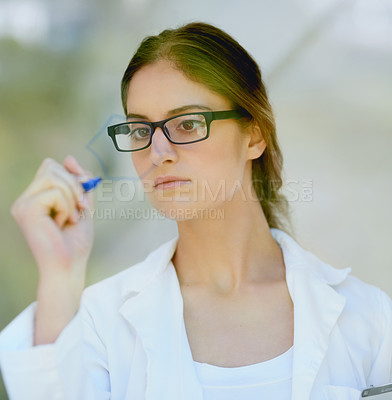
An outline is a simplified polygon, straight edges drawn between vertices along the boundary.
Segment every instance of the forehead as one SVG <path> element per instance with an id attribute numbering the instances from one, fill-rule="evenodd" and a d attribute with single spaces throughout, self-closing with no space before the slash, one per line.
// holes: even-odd
<path id="1" fill-rule="evenodd" d="M 186 77 L 184 73 L 176 68 L 168 61 L 159 61 L 155 63 L 145 66 L 135 73 L 129 84 L 127 100 L 127 112 L 131 113 L 145 115 L 153 119 L 164 118 L 170 110 L 193 104 L 198 104 L 216 110 L 230 109 L 230 101 L 224 97 L 210 90 L 202 84 L 193 81 Z"/>

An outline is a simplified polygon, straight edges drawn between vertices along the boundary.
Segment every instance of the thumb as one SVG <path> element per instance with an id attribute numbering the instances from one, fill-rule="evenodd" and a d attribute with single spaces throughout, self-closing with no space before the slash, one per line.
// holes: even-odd
<path id="1" fill-rule="evenodd" d="M 85 181 L 93 177 L 93 176 L 89 171 L 82 168 L 76 159 L 73 156 L 69 155 L 64 159 L 64 167 L 71 173 L 77 175 L 79 182 Z M 80 204 L 84 210 L 89 209 L 90 213 L 93 208 L 93 193 L 87 193 L 83 192 L 80 202 Z"/>

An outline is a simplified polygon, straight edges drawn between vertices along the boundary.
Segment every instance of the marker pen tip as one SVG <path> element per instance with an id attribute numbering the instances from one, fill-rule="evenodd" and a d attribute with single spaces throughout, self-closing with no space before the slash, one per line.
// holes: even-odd
<path id="1" fill-rule="evenodd" d="M 81 183 L 81 184 L 85 192 L 87 192 L 93 190 L 102 180 L 102 178 L 100 177 L 96 177 L 84 182 Z"/>

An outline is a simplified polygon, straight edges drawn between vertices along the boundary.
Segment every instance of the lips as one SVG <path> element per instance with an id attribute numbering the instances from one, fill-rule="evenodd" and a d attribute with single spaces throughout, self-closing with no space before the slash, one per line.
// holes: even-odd
<path id="1" fill-rule="evenodd" d="M 170 175 L 166 176 L 158 177 L 154 182 L 154 188 L 159 189 L 171 189 L 190 182 L 190 180 L 186 178 L 177 176 L 168 176 Z"/>

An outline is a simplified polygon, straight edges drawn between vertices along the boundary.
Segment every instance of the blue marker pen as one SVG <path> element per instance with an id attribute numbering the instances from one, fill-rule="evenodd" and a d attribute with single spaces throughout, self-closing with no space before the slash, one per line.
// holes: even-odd
<path id="1" fill-rule="evenodd" d="M 100 177 L 95 177 L 97 178 L 93 178 L 85 182 L 82 182 L 81 184 L 85 192 L 87 192 L 93 190 L 102 180 L 102 178 Z"/>

